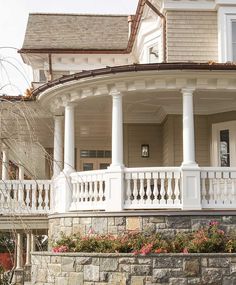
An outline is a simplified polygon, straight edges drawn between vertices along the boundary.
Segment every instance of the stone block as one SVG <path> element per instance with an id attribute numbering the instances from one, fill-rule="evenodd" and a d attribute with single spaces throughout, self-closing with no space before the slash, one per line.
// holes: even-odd
<path id="1" fill-rule="evenodd" d="M 72 218 L 68 218 L 68 217 L 64 219 L 64 226 L 68 227 L 72 227 Z"/>
<path id="2" fill-rule="evenodd" d="M 119 267 L 119 272 L 130 272 L 131 266 L 128 264 L 120 264 Z"/>
<path id="3" fill-rule="evenodd" d="M 99 281 L 99 266 L 93 265 L 84 265 L 84 281 Z"/>
<path id="4" fill-rule="evenodd" d="M 118 259 L 116 258 L 101 258 L 100 261 L 100 270 L 103 271 L 116 271 L 118 267 Z"/>
<path id="5" fill-rule="evenodd" d="M 108 229 L 108 227 L 107 218 L 93 218 L 92 221 L 92 229 L 93 229 L 95 233 L 102 234 L 106 234 Z"/>
<path id="6" fill-rule="evenodd" d="M 47 269 L 38 269 L 37 274 L 37 281 L 40 282 L 46 282 L 47 280 Z"/>
<path id="7" fill-rule="evenodd" d="M 48 264 L 47 267 L 48 265 L 48 270 L 50 274 L 51 275 L 55 276 L 59 276 L 61 273 L 61 264 Z"/>
<path id="8" fill-rule="evenodd" d="M 144 285 L 145 283 L 144 284 L 145 280 L 145 277 L 137 276 L 132 276 L 131 279 L 131 285 Z"/>
<path id="9" fill-rule="evenodd" d="M 61 262 L 61 256 L 53 256 L 52 254 L 51 259 L 51 263 L 54 264 L 60 264 Z"/>
<path id="10" fill-rule="evenodd" d="M 199 259 L 185 259 L 183 265 L 183 269 L 186 276 L 191 277 L 197 277 L 199 275 L 200 271 L 200 263 Z"/>
<path id="11" fill-rule="evenodd" d="M 91 225 L 92 223 L 92 218 L 88 217 L 81 217 L 80 220 L 80 224 L 85 225 Z"/>
<path id="12" fill-rule="evenodd" d="M 92 258 L 90 257 L 85 257 L 87 256 L 83 257 L 76 257 L 75 259 L 76 265 L 80 265 L 91 264 L 92 260 Z"/>
<path id="13" fill-rule="evenodd" d="M 75 272 L 76 265 L 75 260 L 75 258 L 73 257 L 63 257 L 62 260 L 62 266 L 61 268 L 62 272 Z"/>
<path id="14" fill-rule="evenodd" d="M 133 264 L 137 262 L 137 258 L 133 257 L 121 257 L 123 258 L 119 258 L 119 264 Z"/>
<path id="15" fill-rule="evenodd" d="M 56 277 L 55 281 L 55 285 L 71 285 L 67 282 L 69 281 L 68 278 L 69 277 Z"/>
<path id="16" fill-rule="evenodd" d="M 138 257 L 137 260 L 138 264 L 144 264 L 151 265 L 152 263 L 152 259 L 150 258 L 144 257 L 146 258 Z"/>
<path id="17" fill-rule="evenodd" d="M 230 259 L 228 258 L 221 257 L 219 258 L 208 258 L 208 266 L 211 267 L 228 267 L 230 262 Z"/>
<path id="18" fill-rule="evenodd" d="M 72 232 L 74 234 L 81 234 L 82 236 L 86 234 L 86 227 L 85 225 L 75 224 L 77 225 L 73 225 Z"/>
<path id="19" fill-rule="evenodd" d="M 199 278 L 188 278 L 188 285 L 200 285 L 201 283 L 201 279 Z"/>
<path id="20" fill-rule="evenodd" d="M 206 285 L 213 284 L 221 284 L 222 280 L 222 275 L 223 275 L 221 270 L 218 269 L 220 268 L 203 268 L 202 271 L 202 284 Z"/>
<path id="21" fill-rule="evenodd" d="M 236 276 L 230 276 L 228 277 L 229 276 L 223 278 L 223 280 L 222 285 L 236 285 Z"/>
<path id="22" fill-rule="evenodd" d="M 84 280 L 83 279 L 83 273 L 71 272 L 69 273 L 69 277 L 68 281 L 69 280 L 68 284 L 71 285 L 83 285 Z"/>
<path id="23" fill-rule="evenodd" d="M 139 276 L 144 276 L 151 275 L 151 271 L 152 272 L 151 266 L 147 265 L 131 265 L 131 274 Z"/>
<path id="24" fill-rule="evenodd" d="M 153 263 L 153 267 L 156 268 L 182 268 L 183 264 L 183 260 L 184 259 L 175 257 L 176 258 L 171 257 L 159 256 L 161 257 L 154 258 Z"/>
<path id="25" fill-rule="evenodd" d="M 165 268 L 161 268 L 163 269 L 153 269 L 153 282 L 160 283 L 164 283 L 169 281 L 170 274 L 170 270 Z"/>
<path id="26" fill-rule="evenodd" d="M 99 280 L 103 282 L 107 282 L 108 280 L 108 276 L 109 276 L 108 272 L 100 272 L 100 275 Z"/>
<path id="27" fill-rule="evenodd" d="M 114 226 L 115 224 L 115 218 L 113 217 L 108 217 L 108 226 Z"/>
<path id="28" fill-rule="evenodd" d="M 141 231 L 142 229 L 142 220 L 138 217 L 127 217 L 126 226 L 126 230 L 129 231 Z"/>
<path id="29" fill-rule="evenodd" d="M 109 276 L 108 284 L 111 285 L 128 285 L 128 275 L 127 277 L 126 273 L 119 273 L 121 272 L 117 273 L 118 272 L 114 273 L 116 272 L 112 273 Z"/>
<path id="30" fill-rule="evenodd" d="M 115 225 L 118 226 L 125 226 L 126 221 L 124 217 L 115 217 Z"/>
<path id="31" fill-rule="evenodd" d="M 166 223 L 168 227 L 168 228 L 175 229 L 191 229 L 191 217 L 183 216 L 168 216 L 170 217 L 166 217 Z"/>
<path id="32" fill-rule="evenodd" d="M 185 278 L 170 278 L 169 281 L 169 285 L 188 285 L 187 279 Z"/>
<path id="33" fill-rule="evenodd" d="M 165 223 L 165 217 L 161 216 L 156 216 L 158 217 L 151 217 L 149 218 L 149 222 L 157 224 L 158 223 Z"/>

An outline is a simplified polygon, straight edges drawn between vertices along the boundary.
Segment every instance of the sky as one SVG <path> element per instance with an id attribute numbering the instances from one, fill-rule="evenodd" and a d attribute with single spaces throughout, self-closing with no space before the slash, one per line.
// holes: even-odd
<path id="1" fill-rule="evenodd" d="M 0 95 L 16 95 L 23 94 L 26 89 L 30 86 L 30 82 L 32 78 L 31 69 L 26 65 L 24 65 L 19 54 L 16 51 L 22 47 L 29 12 L 43 12 L 66 13 L 118 14 L 134 14 L 137 6 L 138 0 L 0 0 Z"/>

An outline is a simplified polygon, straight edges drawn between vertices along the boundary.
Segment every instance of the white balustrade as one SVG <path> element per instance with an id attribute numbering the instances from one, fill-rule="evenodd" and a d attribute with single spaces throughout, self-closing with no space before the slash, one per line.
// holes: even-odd
<path id="1" fill-rule="evenodd" d="M 164 167 L 159 168 L 153 167 L 155 168 L 125 168 L 125 196 L 124 209 L 166 209 L 173 208 L 180 209 L 182 204 L 181 193 L 180 181 L 181 175 L 181 169 L 177 167 L 170 167 L 172 168 Z"/>
<path id="2" fill-rule="evenodd" d="M 52 194 L 51 181 L 49 180 L 6 180 L 0 182 L 0 214 L 9 214 L 13 215 L 24 214 L 45 214 L 49 212 L 50 208 L 50 202 Z"/>
<path id="3" fill-rule="evenodd" d="M 95 171 L 90 171 L 73 173 L 70 175 L 72 184 L 72 201 L 70 209 L 71 211 L 78 210 L 105 210 L 106 199 L 105 182 L 105 170 L 97 170 Z"/>
<path id="4" fill-rule="evenodd" d="M 236 168 L 220 167 L 206 167 L 201 169 L 201 184 L 202 206 L 203 208 L 216 209 L 236 209 Z"/>

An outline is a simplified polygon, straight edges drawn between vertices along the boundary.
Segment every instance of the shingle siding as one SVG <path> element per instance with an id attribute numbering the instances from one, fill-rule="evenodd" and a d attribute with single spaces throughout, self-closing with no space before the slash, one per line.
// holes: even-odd
<path id="1" fill-rule="evenodd" d="M 217 12 L 205 11 L 168 11 L 166 16 L 167 20 L 167 54 L 168 62 L 172 62 L 195 61 L 199 62 L 218 61 L 218 46 L 217 23 Z"/>

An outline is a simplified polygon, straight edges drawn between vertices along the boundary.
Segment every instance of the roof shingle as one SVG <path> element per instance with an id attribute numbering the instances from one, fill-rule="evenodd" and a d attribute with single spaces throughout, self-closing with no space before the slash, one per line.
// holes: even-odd
<path id="1" fill-rule="evenodd" d="M 66 14 L 48 14 L 34 13 L 29 15 L 29 17 L 25 37 L 23 45 L 23 49 L 62 49 L 101 50 L 126 49 L 128 41 L 128 29 L 127 16 L 115 15 L 100 15 Z"/>

